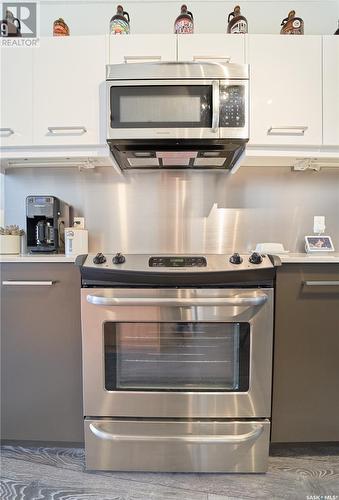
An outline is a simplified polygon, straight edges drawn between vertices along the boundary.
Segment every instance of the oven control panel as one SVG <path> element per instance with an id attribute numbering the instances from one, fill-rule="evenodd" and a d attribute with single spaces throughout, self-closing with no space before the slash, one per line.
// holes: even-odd
<path id="1" fill-rule="evenodd" d="M 194 254 L 190 255 L 184 254 L 160 254 L 156 255 L 144 254 L 124 254 L 121 252 L 104 254 L 100 252 L 96 254 L 90 254 L 86 256 L 81 256 L 81 266 L 88 268 L 99 269 L 103 271 L 115 271 L 132 273 L 134 272 L 138 273 L 143 272 L 153 274 L 159 273 L 162 275 L 167 274 L 185 274 L 210 273 L 242 271 L 273 268 L 277 265 L 278 258 L 272 261 L 269 256 L 256 252 L 249 253 L 217 254 L 200 255 Z"/>
<path id="2" fill-rule="evenodd" d="M 205 257 L 201 256 L 153 256 L 149 258 L 149 267 L 164 267 L 168 268 L 185 267 L 207 267 L 207 261 Z"/>

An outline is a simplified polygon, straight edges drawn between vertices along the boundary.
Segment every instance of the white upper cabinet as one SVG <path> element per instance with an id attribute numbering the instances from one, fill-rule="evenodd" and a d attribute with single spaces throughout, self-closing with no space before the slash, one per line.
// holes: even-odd
<path id="1" fill-rule="evenodd" d="M 323 39 L 323 141 L 324 145 L 339 146 L 339 36 L 325 36 Z"/>
<path id="2" fill-rule="evenodd" d="M 241 35 L 211 34 L 194 34 L 192 35 L 178 35 L 178 61 L 203 61 L 225 63 L 225 62 L 238 63 L 245 63 L 245 37 Z"/>
<path id="3" fill-rule="evenodd" d="M 110 64 L 147 62 L 168 61 L 175 61 L 177 57 L 177 46 L 176 35 L 156 34 L 141 34 L 137 35 L 111 35 L 109 44 L 110 48 Z"/>
<path id="4" fill-rule="evenodd" d="M 0 72 L 0 87 L 1 91 L 0 100 L 0 146 L 5 147 L 25 146 L 32 144 L 32 114 L 33 110 L 32 97 L 32 54 L 35 49 L 27 48 L 2 47 L 0 50 L 1 71 Z"/>
<path id="5" fill-rule="evenodd" d="M 104 142 L 104 131 L 100 129 L 100 124 L 104 123 L 105 75 L 106 53 L 106 36 L 75 36 L 66 37 L 40 38 L 40 48 L 34 49 L 33 60 L 33 73 L 34 77 L 33 94 L 34 115 L 33 122 L 33 144 L 54 146 L 59 145 L 80 145 L 99 144 Z"/>
<path id="6" fill-rule="evenodd" d="M 287 145 L 316 146 L 322 144 L 322 38 L 317 36 L 259 35 L 248 35 L 248 61 L 250 65 L 251 81 L 250 80 L 251 98 L 250 143 L 257 145 Z"/>

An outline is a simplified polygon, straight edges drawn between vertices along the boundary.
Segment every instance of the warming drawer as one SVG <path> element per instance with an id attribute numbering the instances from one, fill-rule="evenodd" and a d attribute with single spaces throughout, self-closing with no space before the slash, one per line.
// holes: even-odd
<path id="1" fill-rule="evenodd" d="M 92 419 L 88 418 L 85 422 L 86 468 L 94 470 L 139 471 L 196 472 L 267 472 L 268 456 L 267 450 L 269 445 L 270 423 L 268 419 L 252 421 L 180 421 L 134 420 Z"/>

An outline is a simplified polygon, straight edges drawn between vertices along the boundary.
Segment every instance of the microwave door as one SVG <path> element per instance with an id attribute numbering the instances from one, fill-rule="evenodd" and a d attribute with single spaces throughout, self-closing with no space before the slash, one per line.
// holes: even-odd
<path id="1" fill-rule="evenodd" d="M 183 80 L 169 81 L 124 81 L 108 82 L 109 121 L 108 126 L 108 139 L 150 139 L 161 138 L 168 139 L 172 138 L 219 139 L 219 81 L 205 80 L 195 80 L 191 81 Z"/>

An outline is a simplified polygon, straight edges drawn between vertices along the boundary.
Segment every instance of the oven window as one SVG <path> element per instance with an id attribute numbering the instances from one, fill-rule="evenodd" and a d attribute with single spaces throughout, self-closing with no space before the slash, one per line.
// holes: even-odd
<path id="1" fill-rule="evenodd" d="M 111 128 L 150 128 L 211 127 L 212 121 L 212 85 L 150 85 L 148 86 L 111 86 L 110 92 Z"/>
<path id="2" fill-rule="evenodd" d="M 113 391 L 141 390 L 146 391 L 232 391 L 247 391 L 249 387 L 250 327 L 249 323 L 196 323 L 192 322 L 144 323 L 119 323 L 105 322 L 104 327 L 105 367 L 105 389 Z"/>

